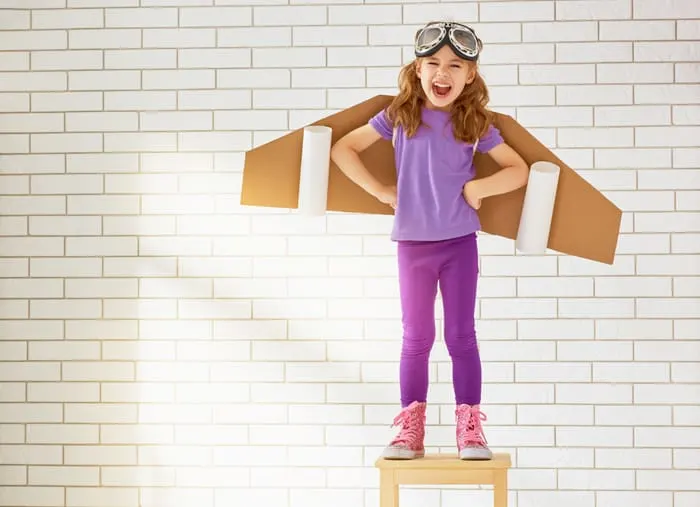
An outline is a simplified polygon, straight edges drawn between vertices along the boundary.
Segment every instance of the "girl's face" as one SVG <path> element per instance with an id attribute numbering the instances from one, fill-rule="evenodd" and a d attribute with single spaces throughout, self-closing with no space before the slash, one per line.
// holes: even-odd
<path id="1" fill-rule="evenodd" d="M 436 109 L 447 109 L 452 102 L 460 95 L 466 85 L 473 81 L 475 72 L 472 63 L 458 57 L 448 45 L 444 45 L 440 50 L 431 56 L 419 59 L 416 65 L 416 70 L 423 89 L 428 99 L 428 107 Z"/>

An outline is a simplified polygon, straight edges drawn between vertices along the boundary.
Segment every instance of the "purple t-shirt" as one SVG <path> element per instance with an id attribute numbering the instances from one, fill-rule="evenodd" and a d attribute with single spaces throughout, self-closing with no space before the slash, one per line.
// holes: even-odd
<path id="1" fill-rule="evenodd" d="M 452 133 L 450 114 L 445 111 L 423 108 L 421 125 L 413 138 L 407 139 L 401 126 L 397 126 L 394 152 L 397 172 L 397 203 L 391 239 L 397 241 L 436 241 L 467 235 L 481 229 L 477 211 L 468 205 L 462 194 L 463 185 L 474 177 L 475 171 L 473 164 L 473 144 L 456 141 Z M 368 121 L 384 139 L 392 141 L 393 126 L 383 110 Z M 491 125 L 485 135 L 478 140 L 477 151 L 485 153 L 504 141 L 497 128 Z"/>

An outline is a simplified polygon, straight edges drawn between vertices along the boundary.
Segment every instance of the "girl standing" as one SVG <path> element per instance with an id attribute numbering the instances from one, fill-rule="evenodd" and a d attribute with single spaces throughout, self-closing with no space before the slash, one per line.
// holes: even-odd
<path id="1" fill-rule="evenodd" d="M 389 459 L 411 459 L 424 456 L 425 419 L 429 357 L 436 335 L 434 309 L 438 287 L 442 297 L 444 312 L 444 338 L 451 358 L 455 405 L 457 451 L 461 459 L 492 459 L 481 424 L 487 418 L 481 410 L 482 370 L 475 329 L 475 306 L 478 272 L 477 231 L 481 229 L 477 211 L 483 199 L 514 190 L 526 184 L 529 170 L 523 159 L 505 142 L 492 122 L 492 114 L 487 110 L 488 90 L 476 67 L 483 43 L 469 26 L 453 22 L 431 22 L 416 32 L 414 50 L 416 58 L 400 70 L 399 92 L 388 107 L 378 113 L 366 124 L 348 133 L 334 144 L 330 156 L 345 175 L 380 201 L 394 207 L 395 215 L 391 239 L 397 242 L 398 268 L 403 335 L 399 377 L 402 409 L 393 422 L 402 428 L 384 450 L 383 457 Z M 362 164 L 358 154 L 380 138 L 393 141 L 397 174 L 397 186 L 386 186 L 377 181 Z M 476 150 L 490 155 L 503 169 L 488 177 L 476 179 L 472 156 Z"/>

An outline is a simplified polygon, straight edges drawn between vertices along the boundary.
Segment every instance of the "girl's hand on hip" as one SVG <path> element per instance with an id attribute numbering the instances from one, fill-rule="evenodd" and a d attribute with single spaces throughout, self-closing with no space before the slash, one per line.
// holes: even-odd
<path id="1" fill-rule="evenodd" d="M 397 190 L 396 186 L 384 186 L 379 190 L 375 196 L 380 202 L 390 205 L 394 209 L 396 209 L 397 197 Z"/>
<path id="2" fill-rule="evenodd" d="M 470 206 L 476 210 L 480 208 L 482 199 L 478 191 L 477 185 L 475 180 L 471 180 L 465 184 L 463 188 L 463 195 L 466 201 Z"/>

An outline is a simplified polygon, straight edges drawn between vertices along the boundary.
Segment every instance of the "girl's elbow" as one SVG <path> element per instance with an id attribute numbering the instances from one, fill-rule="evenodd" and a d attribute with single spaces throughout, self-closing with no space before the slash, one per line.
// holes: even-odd
<path id="1" fill-rule="evenodd" d="M 337 164 L 347 159 L 350 154 L 354 151 L 352 147 L 347 143 L 345 139 L 341 138 L 331 147 L 330 154 L 331 160 Z"/>
<path id="2" fill-rule="evenodd" d="M 344 148 L 341 142 L 341 140 L 340 140 L 334 144 L 331 148 L 330 153 L 330 157 L 333 162 L 337 164 L 338 164 L 338 160 L 341 158 Z"/>
<path id="3" fill-rule="evenodd" d="M 521 165 L 521 178 L 520 180 L 521 186 L 525 186 L 527 183 L 529 179 L 529 175 L 530 171 L 529 167 L 524 161 Z"/>

